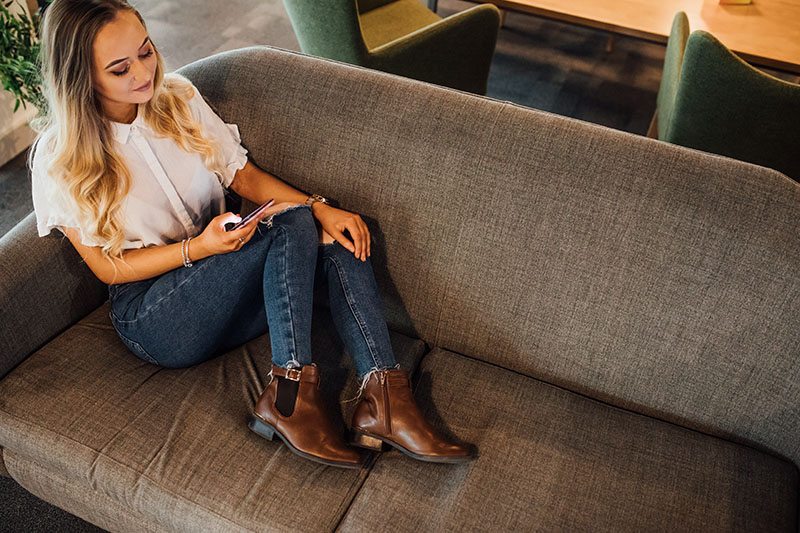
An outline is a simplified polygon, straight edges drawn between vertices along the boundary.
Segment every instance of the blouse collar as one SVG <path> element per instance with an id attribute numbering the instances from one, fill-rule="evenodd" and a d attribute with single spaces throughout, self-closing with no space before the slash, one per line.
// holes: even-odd
<path id="1" fill-rule="evenodd" d="M 127 124 L 111 121 L 110 122 L 112 126 L 115 140 L 121 144 L 126 144 L 130 136 L 130 132 L 134 126 L 141 128 L 145 127 L 145 123 L 141 109 L 141 103 L 137 107 L 137 115 L 135 119 L 131 124 Z"/>

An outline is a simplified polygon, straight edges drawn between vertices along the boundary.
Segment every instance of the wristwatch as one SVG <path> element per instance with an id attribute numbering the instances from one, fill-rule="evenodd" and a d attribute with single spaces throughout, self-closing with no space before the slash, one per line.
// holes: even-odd
<path id="1" fill-rule="evenodd" d="M 325 197 L 318 194 L 312 194 L 305 200 L 305 205 L 314 206 L 312 205 L 318 202 L 326 205 L 330 205 L 330 201 Z"/>

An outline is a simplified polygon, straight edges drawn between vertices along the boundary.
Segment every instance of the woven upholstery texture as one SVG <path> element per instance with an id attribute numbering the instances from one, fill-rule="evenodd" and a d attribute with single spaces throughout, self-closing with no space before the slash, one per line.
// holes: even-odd
<path id="1" fill-rule="evenodd" d="M 798 472 L 794 464 L 743 446 L 610 406 L 519 374 L 436 348 L 423 359 L 415 394 L 426 415 L 445 431 L 478 446 L 478 460 L 462 465 L 432 465 L 413 461 L 396 450 L 381 455 L 341 525 L 341 532 L 513 531 L 797 531 Z"/>
<path id="2" fill-rule="evenodd" d="M 767 447 L 800 464 L 800 254 L 800 187 L 774 171 L 573 120 L 359 68 L 262 47 L 230 52 L 192 64 L 183 70 L 229 121 L 238 124 L 255 163 L 301 188 L 341 200 L 343 207 L 363 214 L 374 236 L 373 260 L 391 327 L 428 343 L 479 358 L 615 404 L 716 434 Z"/>
<path id="3" fill-rule="evenodd" d="M 0 242 L 0 265 L 11 276 L 0 281 L 0 297 L 13 302 L 12 312 L 2 315 L 8 369 L 93 308 L 91 314 L 36 351 L 0 381 L 0 442 L 29 486 L 89 496 L 97 492 L 170 531 L 333 530 L 347 511 L 343 530 L 464 528 L 487 525 L 477 511 L 494 502 L 494 525 L 526 530 L 540 519 L 554 528 L 607 523 L 607 529 L 667 527 L 666 516 L 697 529 L 729 520 L 746 531 L 756 519 L 776 529 L 797 528 L 797 464 L 800 464 L 800 186 L 775 171 L 392 75 L 261 46 L 216 55 L 182 69 L 227 122 L 237 124 L 255 163 L 301 189 L 340 200 L 342 207 L 362 213 L 373 235 L 372 258 L 397 354 L 404 368 L 415 369 L 426 343 L 441 348 L 426 358 L 416 393 L 435 424 L 483 450 L 470 465 L 424 465 L 391 451 L 377 461 L 373 472 L 333 469 L 293 456 L 282 444 L 264 441 L 246 428 L 248 412 L 265 384 L 270 356 L 267 336 L 192 369 L 162 369 L 137 360 L 122 346 L 108 319 L 103 286 L 93 278 L 66 241 L 37 238 L 30 218 Z M 326 314 L 315 315 L 314 348 L 330 404 L 355 395 L 355 379 Z M 342 423 L 354 403 L 342 404 Z"/>
<path id="4" fill-rule="evenodd" d="M 94 490 L 85 484 L 66 477 L 51 469 L 45 468 L 14 453 L 8 453 L 8 460 L 15 480 L 28 491 L 40 498 L 103 529 L 117 533 L 127 532 L 134 533 L 166 532 L 170 530 L 152 521 L 144 515 L 134 512 L 127 506 L 101 491 Z"/>
<path id="5" fill-rule="evenodd" d="M 0 441 L 15 454 L 52 473 L 51 477 L 82 485 L 85 494 L 97 492 L 146 517 L 148 521 L 172 531 L 231 531 L 258 530 L 268 523 L 271 528 L 290 530 L 301 527 L 311 531 L 329 531 L 336 525 L 369 471 L 328 467 L 298 457 L 279 441 L 269 442 L 247 429 L 250 411 L 266 382 L 271 365 L 268 336 L 260 337 L 224 355 L 188 369 L 170 370 L 145 363 L 129 353 L 117 336 L 108 317 L 108 303 L 104 305 L 27 359 L 0 383 Z M 313 340 L 316 362 L 322 369 L 323 393 L 340 428 L 349 416 L 356 402 L 338 403 L 355 396 L 357 389 L 356 377 L 328 316 L 322 309 L 315 317 Z M 423 343 L 393 333 L 392 341 L 399 362 L 406 368 L 414 368 L 422 354 Z M 36 487 L 35 470 L 25 471 L 26 483 Z M 54 486 L 45 479 L 42 486 Z"/>
<path id="6" fill-rule="evenodd" d="M 39 238 L 36 230 L 35 217 L 33 212 L 0 239 L 0 325 L 0 379 L 37 348 L 99 306 L 107 297 L 106 285 L 102 284 L 82 261 L 79 255 L 67 240 L 56 236 L 56 231 L 48 238 Z"/>

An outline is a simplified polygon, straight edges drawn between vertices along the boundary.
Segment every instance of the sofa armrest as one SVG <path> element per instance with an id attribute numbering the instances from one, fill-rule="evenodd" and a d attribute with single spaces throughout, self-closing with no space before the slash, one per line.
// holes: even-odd
<path id="1" fill-rule="evenodd" d="M 488 74 L 495 47 L 500 25 L 499 11 L 493 4 L 483 4 L 458 13 L 403 37 L 376 48 L 370 52 L 370 62 L 367 66 L 395 74 L 431 82 L 479 94 L 485 94 Z"/>
<path id="2" fill-rule="evenodd" d="M 56 335 L 94 310 L 107 299 L 107 286 L 99 281 L 85 264 L 67 239 L 54 236 L 39 238 L 36 231 L 35 215 L 32 213 L 0 239 L 0 317 L 0 377 L 4 376 L 29 355 Z"/>
<path id="3" fill-rule="evenodd" d="M 5 465 L 3 457 L 3 449 L 4 448 L 0 447 L 0 477 L 11 477 L 10 473 L 8 471 L 6 466 Z"/>

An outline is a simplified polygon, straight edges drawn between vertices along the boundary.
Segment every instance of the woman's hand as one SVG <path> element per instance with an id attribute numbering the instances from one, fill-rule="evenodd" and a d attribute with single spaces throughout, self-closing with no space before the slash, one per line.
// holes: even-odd
<path id="1" fill-rule="evenodd" d="M 190 259 L 195 260 L 212 255 L 227 253 L 241 249 L 252 237 L 258 226 L 259 221 L 281 211 L 294 204 L 285 202 L 271 206 L 259 216 L 255 218 L 242 227 L 231 231 L 226 231 L 224 226 L 228 223 L 235 223 L 240 221 L 242 217 L 230 212 L 224 213 L 212 219 L 202 233 L 193 239 L 190 244 Z"/>
<path id="2" fill-rule="evenodd" d="M 359 215 L 318 202 L 312 205 L 314 215 L 322 226 L 323 230 L 363 262 L 370 256 L 370 235 L 367 226 Z M 344 230 L 349 232 L 352 242 L 344 234 Z"/>

